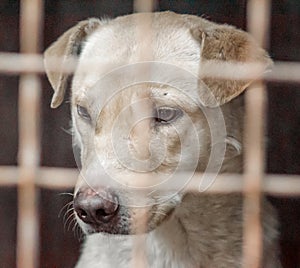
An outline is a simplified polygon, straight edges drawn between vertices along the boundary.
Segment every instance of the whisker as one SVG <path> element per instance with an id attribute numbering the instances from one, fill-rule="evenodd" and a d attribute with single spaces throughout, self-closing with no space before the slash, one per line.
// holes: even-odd
<path id="1" fill-rule="evenodd" d="M 74 218 L 72 222 L 74 225 L 72 229 L 72 232 L 76 232 L 75 231 L 78 226 L 76 225 L 78 224 L 76 220 L 76 218 Z"/>
<path id="2" fill-rule="evenodd" d="M 58 217 L 61 218 L 62 216 L 63 223 L 63 227 L 65 232 L 67 232 L 71 230 L 73 233 L 75 238 L 80 242 L 84 239 L 85 235 L 82 231 L 76 219 L 74 210 L 73 205 L 73 198 L 72 200 L 68 202 L 63 206 L 59 212 Z M 61 195 L 65 195 L 73 197 L 74 195 L 73 193 L 65 192 L 63 193 L 58 194 Z"/>
<path id="3" fill-rule="evenodd" d="M 77 221 L 76 221 L 73 228 L 74 231 L 73 232 L 75 236 L 78 240 L 80 243 L 84 238 L 85 236 L 80 227 Z"/>
<path id="4" fill-rule="evenodd" d="M 74 215 L 72 215 L 73 217 L 69 222 L 68 226 L 67 227 L 67 231 L 70 231 L 72 227 L 72 231 L 73 230 L 72 225 L 76 226 L 74 225 L 76 225 L 76 219 Z"/>
<path id="5" fill-rule="evenodd" d="M 156 211 L 155 214 L 164 215 L 162 216 L 166 216 L 168 215 L 164 212 L 160 211 Z"/>
<path id="6" fill-rule="evenodd" d="M 64 224 L 64 229 L 68 231 L 67 224 L 69 228 L 70 222 L 69 221 L 73 222 L 71 221 L 75 218 L 75 214 L 74 213 L 70 213 L 70 214 L 67 218 Z"/>
<path id="7" fill-rule="evenodd" d="M 58 215 L 58 218 L 60 218 L 62 213 L 64 209 L 67 209 L 68 211 L 69 206 L 72 205 L 73 201 L 71 201 L 67 203 L 63 206 Z"/>
<path id="8" fill-rule="evenodd" d="M 65 213 L 63 217 L 63 222 L 67 221 L 66 220 L 67 215 L 69 217 L 68 215 L 70 214 L 74 214 L 74 210 L 73 206 L 69 208 Z"/>
<path id="9" fill-rule="evenodd" d="M 73 198 L 74 194 L 73 193 L 67 192 L 63 192 L 58 194 L 59 195 L 65 195 L 72 196 Z"/>
<path id="10" fill-rule="evenodd" d="M 61 130 L 69 135 L 73 136 L 73 135 L 74 131 L 73 133 L 73 128 L 65 129 L 67 128 L 61 127 Z"/>

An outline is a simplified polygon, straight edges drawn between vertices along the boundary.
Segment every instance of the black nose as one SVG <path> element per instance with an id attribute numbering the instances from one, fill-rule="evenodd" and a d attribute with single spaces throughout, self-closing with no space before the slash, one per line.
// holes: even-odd
<path id="1" fill-rule="evenodd" d="M 117 214 L 119 206 L 118 199 L 116 195 L 111 191 L 107 189 L 99 191 L 96 191 L 90 188 L 82 189 L 76 194 L 74 200 L 74 208 L 79 218 L 83 221 L 88 224 L 99 225 L 105 223 L 109 223 Z"/>

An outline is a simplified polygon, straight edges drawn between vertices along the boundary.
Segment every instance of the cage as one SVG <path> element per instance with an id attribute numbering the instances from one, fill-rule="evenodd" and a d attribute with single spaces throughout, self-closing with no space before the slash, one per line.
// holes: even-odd
<path id="1" fill-rule="evenodd" d="M 257 263 L 251 263 L 254 258 L 260 255 L 261 235 L 259 230 L 260 198 L 261 193 L 266 194 L 278 211 L 280 223 L 280 256 L 283 267 L 300 267 L 300 231 L 298 222 L 300 217 L 300 194 L 299 123 L 300 113 L 299 84 L 300 34 L 298 30 L 300 19 L 300 5 L 297 0 L 279 1 L 257 0 L 195 1 L 191 0 L 127 1 L 82 1 L 2 0 L 0 7 L 0 34 L 1 38 L 0 55 L 1 124 L 0 181 L 1 218 L 0 227 L 0 267 L 73 267 L 78 257 L 81 237 L 72 230 L 74 224 L 68 214 L 64 220 L 66 205 L 73 197 L 67 193 L 71 193 L 78 173 L 73 156 L 71 137 L 68 133 L 70 121 L 69 106 L 68 101 L 58 110 L 50 110 L 50 101 L 52 92 L 45 76 L 42 54 L 43 50 L 62 33 L 77 22 L 88 17 L 113 17 L 134 12 L 171 10 L 180 13 L 196 14 L 217 22 L 231 24 L 251 32 L 260 44 L 268 49 L 274 61 L 273 71 L 262 78 L 247 95 L 247 110 L 245 158 L 248 164 L 243 175 L 225 176 L 211 187 L 211 193 L 236 191 L 243 192 L 245 200 L 244 241 L 248 249 L 244 253 L 246 267 L 259 267 Z M 260 150 L 263 138 L 264 122 L 265 117 L 267 138 L 264 151 Z M 191 189 L 197 185 L 190 184 Z"/>

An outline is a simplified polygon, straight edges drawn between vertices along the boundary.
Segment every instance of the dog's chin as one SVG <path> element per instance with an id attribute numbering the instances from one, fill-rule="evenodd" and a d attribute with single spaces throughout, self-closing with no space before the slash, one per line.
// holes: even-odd
<path id="1" fill-rule="evenodd" d="M 108 228 L 104 226 L 96 226 L 85 224 L 80 224 L 80 226 L 85 235 L 90 235 L 98 233 L 101 233 L 109 235 L 129 235 L 131 234 L 129 228 L 117 227 Z"/>

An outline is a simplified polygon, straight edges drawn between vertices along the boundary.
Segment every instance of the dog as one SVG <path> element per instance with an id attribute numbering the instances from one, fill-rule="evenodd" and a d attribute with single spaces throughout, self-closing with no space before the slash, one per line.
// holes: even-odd
<path id="1" fill-rule="evenodd" d="M 82 21 L 67 31 L 46 50 L 44 54 L 46 73 L 54 91 L 51 107 L 56 108 L 63 102 L 66 89 L 71 79 L 71 104 L 74 144 L 80 150 L 81 174 L 75 187 L 73 202 L 76 220 L 86 236 L 81 255 L 76 267 L 125 267 L 145 265 L 152 268 L 167 267 L 242 267 L 243 231 L 243 199 L 241 194 L 209 194 L 204 191 L 181 191 L 194 172 L 225 173 L 241 173 L 243 165 L 243 148 L 242 144 L 244 109 L 244 92 L 252 80 L 234 80 L 200 75 L 199 71 L 210 62 L 231 63 L 259 63 L 267 69 L 272 63 L 266 51 L 259 47 L 249 34 L 232 26 L 217 24 L 193 15 L 182 15 L 170 12 L 132 14 L 112 19 L 101 20 L 93 18 Z M 277 243 L 278 234 L 276 212 L 264 197 L 262 203 L 263 250 L 261 267 L 271 268 L 279 267 Z M 63 67 L 74 58 L 78 58 L 74 74 L 64 72 Z M 50 62 L 56 58 L 55 70 Z"/>

